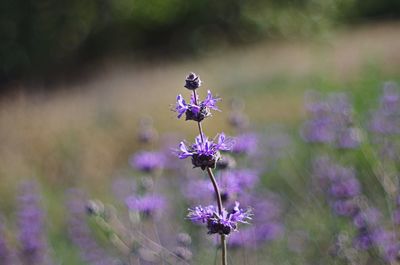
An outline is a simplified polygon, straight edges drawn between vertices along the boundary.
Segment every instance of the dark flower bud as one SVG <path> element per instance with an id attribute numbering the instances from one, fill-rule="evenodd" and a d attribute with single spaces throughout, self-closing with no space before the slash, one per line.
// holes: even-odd
<path id="1" fill-rule="evenodd" d="M 190 90 L 194 90 L 200 87 L 202 82 L 200 79 L 200 77 L 196 75 L 196 74 L 192 72 L 187 76 L 185 80 L 185 85 L 183 86 Z"/>
<path id="2" fill-rule="evenodd" d="M 189 106 L 188 109 L 185 114 L 186 116 L 185 120 L 191 120 L 195 121 L 200 122 L 206 118 L 207 117 L 211 115 L 211 113 L 210 109 L 205 106 Z"/>
<path id="3" fill-rule="evenodd" d="M 208 167 L 211 168 L 215 168 L 217 162 L 220 158 L 221 157 L 219 152 L 214 153 L 216 154 L 208 155 L 202 155 L 194 154 L 192 157 L 192 163 L 194 167 L 199 167 L 203 170 L 204 170 Z"/>
<path id="4" fill-rule="evenodd" d="M 228 235 L 231 233 L 232 229 L 232 227 L 228 225 L 225 225 L 219 222 L 217 222 L 213 220 L 208 220 L 207 225 L 208 231 L 209 229 L 208 234 L 217 234 L 217 233 L 221 235 Z"/>
<path id="5" fill-rule="evenodd" d="M 104 212 L 104 205 L 100 202 L 96 200 L 90 200 L 86 205 L 86 211 L 89 215 L 93 215 L 98 216 L 103 214 Z"/>

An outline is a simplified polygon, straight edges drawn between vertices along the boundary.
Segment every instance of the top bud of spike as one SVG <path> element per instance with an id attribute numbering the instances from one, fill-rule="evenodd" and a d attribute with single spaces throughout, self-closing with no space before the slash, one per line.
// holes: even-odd
<path id="1" fill-rule="evenodd" d="M 200 87 L 202 82 L 200 79 L 200 76 L 196 75 L 195 73 L 191 72 L 186 78 L 184 87 L 185 87 L 190 90 L 194 90 Z"/>

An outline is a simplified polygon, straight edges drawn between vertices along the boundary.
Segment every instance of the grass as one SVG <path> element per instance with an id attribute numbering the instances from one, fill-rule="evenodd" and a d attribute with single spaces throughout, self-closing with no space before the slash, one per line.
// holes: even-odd
<path id="1" fill-rule="evenodd" d="M 179 132 L 189 139 L 193 136 L 192 127 L 175 119 L 175 114 L 168 110 L 178 92 L 186 93 L 181 87 L 184 75 L 191 70 L 199 71 L 205 81 L 204 87 L 211 88 L 224 98 L 222 113 L 217 113 L 213 119 L 204 123 L 208 134 L 214 134 L 223 127 L 227 128 L 225 121 L 230 98 L 242 98 L 246 103 L 246 110 L 256 128 L 262 129 L 271 124 L 283 124 L 294 137 L 298 137 L 297 127 L 304 118 L 303 100 L 304 90 L 313 89 L 325 92 L 336 91 L 350 92 L 357 114 L 377 105 L 376 99 L 383 81 L 388 80 L 400 82 L 398 48 L 400 44 L 399 24 L 388 24 L 339 33 L 328 41 L 311 42 L 259 44 L 253 47 L 245 47 L 227 51 L 219 55 L 172 63 L 164 62 L 153 65 L 129 65 L 117 66 L 108 63 L 106 68 L 99 68 L 91 81 L 78 86 L 70 93 L 68 87 L 50 96 L 22 94 L 12 98 L 4 98 L 0 106 L 0 180 L 0 211 L 13 218 L 16 184 L 22 179 L 34 177 L 42 183 L 50 226 L 50 240 L 55 256 L 65 264 L 79 264 L 74 249 L 66 239 L 63 205 L 63 192 L 67 187 L 80 186 L 90 191 L 93 196 L 107 199 L 110 195 L 110 180 L 122 170 L 128 171 L 127 159 L 138 147 L 135 141 L 138 121 L 143 115 L 153 117 L 156 128 L 162 132 Z M 294 229 L 301 228 L 305 223 L 310 239 L 315 240 L 316 247 L 301 255 L 282 260 L 285 250 L 279 244 L 271 246 L 271 260 L 280 260 L 288 264 L 302 263 L 303 259 L 316 256 L 319 248 L 326 252 L 327 245 L 316 245 L 330 236 L 336 225 L 324 208 L 308 208 L 296 204 L 296 209 L 290 213 L 296 221 L 287 224 Z M 297 192 L 305 189 L 302 179 L 307 179 L 307 172 L 297 170 L 307 158 L 291 157 L 290 161 L 280 166 L 286 171 L 272 172 L 263 180 L 265 185 L 285 195 L 294 204 L 303 196 Z M 376 180 L 362 180 L 376 185 Z M 314 226 L 317 219 L 323 227 Z M 331 263 L 330 257 L 326 257 L 326 262 Z M 366 117 L 359 116 L 361 122 Z M 377 193 L 371 188 L 371 194 Z"/>

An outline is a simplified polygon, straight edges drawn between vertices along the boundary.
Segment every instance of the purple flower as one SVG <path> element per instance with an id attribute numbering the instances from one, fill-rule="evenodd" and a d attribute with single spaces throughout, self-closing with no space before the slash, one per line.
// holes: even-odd
<path id="1" fill-rule="evenodd" d="M 359 130 L 353 126 L 352 115 L 353 110 L 346 94 L 340 93 L 330 94 L 326 100 L 323 100 L 319 94 L 314 92 L 310 92 L 306 94 L 306 107 L 309 113 L 310 119 L 303 124 L 301 131 L 302 138 L 307 142 L 316 143 L 334 144 L 334 145 L 339 148 L 349 149 L 358 147 L 362 139 Z"/>
<path id="2" fill-rule="evenodd" d="M 165 163 L 165 159 L 164 155 L 158 152 L 141 151 L 141 152 L 136 153 L 130 160 L 130 164 L 135 168 L 141 171 L 146 172 L 151 172 L 163 168 Z"/>
<path id="3" fill-rule="evenodd" d="M 192 209 L 189 209 L 189 212 L 187 217 L 193 222 L 198 223 L 206 223 L 209 219 L 213 218 L 215 213 L 217 213 L 215 206 L 210 205 L 203 208 L 201 205 L 196 207 Z"/>
<path id="4" fill-rule="evenodd" d="M 107 250 L 100 246 L 96 241 L 92 233 L 90 228 L 87 223 L 87 216 L 85 207 L 87 199 L 82 191 L 74 189 L 70 189 L 68 193 L 68 197 L 67 206 L 69 214 L 68 215 L 68 233 L 71 240 L 74 245 L 76 245 L 78 250 L 81 257 L 87 264 L 94 265 L 105 265 L 116 264 L 115 259 L 107 255 Z"/>
<path id="5" fill-rule="evenodd" d="M 185 114 L 189 107 L 190 106 L 186 104 L 186 102 L 182 96 L 182 95 L 179 94 L 177 97 L 176 107 L 175 108 L 176 112 L 178 112 L 178 118 L 181 118 L 182 115 Z"/>
<path id="6" fill-rule="evenodd" d="M 193 120 L 199 122 L 205 118 L 211 115 L 210 110 L 219 110 L 216 105 L 221 99 L 217 97 L 213 97 L 213 96 L 210 90 L 208 90 L 206 98 L 203 101 L 199 102 L 198 98 L 194 98 L 192 94 L 191 99 L 189 104 L 184 99 L 180 93 L 177 97 L 177 101 L 175 106 L 175 110 L 178 114 L 177 118 L 181 118 L 185 113 L 186 117 L 186 120 Z"/>
<path id="7" fill-rule="evenodd" d="M 384 84 L 383 91 L 383 96 L 381 97 L 379 109 L 372 113 L 372 117 L 370 123 L 370 130 L 376 134 L 389 135 L 396 134 L 400 133 L 400 94 L 397 85 L 394 83 L 389 82 Z"/>
<path id="8" fill-rule="evenodd" d="M 189 209 L 188 218 L 192 221 L 198 223 L 206 223 L 208 230 L 208 234 L 222 234 L 228 235 L 233 231 L 237 231 L 238 223 L 248 223 L 247 220 L 251 219 L 251 215 L 250 210 L 245 211 L 239 207 L 239 203 L 237 201 L 232 210 L 228 212 L 226 209 L 222 209 L 222 213 L 220 214 L 216 211 L 216 207 L 211 205 L 206 207 L 198 206 L 193 209 Z"/>
<path id="9" fill-rule="evenodd" d="M 182 183 L 182 193 L 184 194 L 185 198 L 189 200 L 190 202 L 194 202 L 206 204 L 209 204 L 211 199 L 213 199 L 213 193 L 214 191 L 212 185 L 209 180 L 203 179 L 202 179 L 191 178 L 186 181 Z M 196 187 L 195 189 L 192 187 Z"/>
<path id="10" fill-rule="evenodd" d="M 362 250 L 366 250 L 372 247 L 374 243 L 373 238 L 373 236 L 367 231 L 361 230 L 357 236 L 354 239 L 353 243 L 356 248 Z"/>
<path id="11" fill-rule="evenodd" d="M 41 208 L 40 201 L 41 200 L 36 182 L 32 181 L 27 181 L 20 184 L 19 206 L 18 219 L 19 233 L 18 237 L 21 245 L 20 253 L 20 258 L 23 263 L 31 265 L 38 264 L 49 264 L 50 262 L 48 254 L 47 244 L 45 234 L 44 213 Z"/>
<path id="12" fill-rule="evenodd" d="M 253 133 L 245 133 L 235 137 L 235 143 L 232 149 L 232 152 L 239 154 L 252 154 L 256 152 L 258 148 L 259 142 L 259 137 L 257 134 Z"/>
<path id="13" fill-rule="evenodd" d="M 137 189 L 135 180 L 131 178 L 118 177 L 114 180 L 113 181 L 112 186 L 112 190 L 114 195 L 119 201 L 124 202 L 125 198 L 129 196 L 130 194 L 135 193 Z"/>
<path id="14" fill-rule="evenodd" d="M 256 235 L 256 239 L 259 243 L 272 241 L 279 238 L 283 238 L 282 237 L 284 233 L 284 225 L 279 222 L 269 222 L 259 225 L 257 225 L 255 229 Z"/>
<path id="15" fill-rule="evenodd" d="M 216 138 L 216 140 L 209 140 L 207 137 L 203 135 L 203 140 L 200 135 L 196 137 L 194 144 L 188 146 L 183 142 L 181 142 L 179 147 L 178 156 L 180 159 L 184 159 L 190 157 L 192 158 L 192 163 L 194 167 L 201 167 L 204 171 L 207 167 L 214 168 L 216 164 L 216 162 L 221 158 L 220 151 L 227 151 L 232 149 L 233 143 L 233 139 L 226 137 L 224 133 L 220 133 Z"/>
<path id="16" fill-rule="evenodd" d="M 332 143 L 334 140 L 335 136 L 332 127 L 333 127 L 333 123 L 330 119 L 329 117 L 325 117 L 318 120 L 307 121 L 303 126 L 301 132 L 301 134 L 304 140 L 308 142 L 315 143 Z"/>
<path id="17" fill-rule="evenodd" d="M 381 228 L 375 230 L 372 235 L 374 240 L 374 242 L 379 249 L 382 254 L 383 257 L 386 261 L 391 262 L 396 261 L 399 257 L 400 245 L 399 243 L 395 232 L 389 231 Z"/>
<path id="18" fill-rule="evenodd" d="M 125 202 L 130 211 L 136 211 L 145 216 L 150 217 L 155 217 L 159 216 L 165 208 L 166 206 L 166 201 L 164 197 L 159 195 L 158 195 L 146 194 L 148 195 L 140 196 L 130 196 L 126 198 Z"/>
<path id="19" fill-rule="evenodd" d="M 341 132 L 338 133 L 337 146 L 340 148 L 347 149 L 351 149 L 355 148 L 359 146 L 362 140 L 362 136 L 361 132 L 358 128 L 354 127 L 344 128 Z"/>
<path id="20" fill-rule="evenodd" d="M 375 226 L 378 225 L 380 220 L 382 216 L 379 210 L 375 208 L 368 208 L 368 209 L 361 211 L 354 217 L 353 222 L 356 227 L 360 229 L 360 228 L 364 228 L 368 227 L 370 228 Z"/>
<path id="21" fill-rule="evenodd" d="M 332 207 L 336 213 L 337 214 L 343 216 L 354 216 L 359 210 L 357 203 L 352 200 L 340 200 L 333 202 Z"/>
<path id="22" fill-rule="evenodd" d="M 213 110 L 217 110 L 219 111 L 218 107 L 216 106 L 217 102 L 221 100 L 221 99 L 217 97 L 213 97 L 211 92 L 209 89 L 207 92 L 207 95 L 204 101 L 201 102 L 200 105 L 202 107 L 208 108 Z"/>
<path id="23" fill-rule="evenodd" d="M 225 201 L 231 200 L 251 189 L 255 186 L 259 179 L 258 175 L 255 171 L 248 169 L 238 169 L 234 170 L 227 170 L 220 173 L 218 180 L 221 191 L 222 200 Z M 211 190 L 212 188 L 211 184 L 210 186 Z"/>
<path id="24" fill-rule="evenodd" d="M 335 197 L 336 198 L 351 198 L 360 194 L 361 192 L 361 187 L 359 181 L 354 177 L 350 177 L 352 178 L 343 178 L 338 180 L 331 184 L 330 191 L 331 196 Z"/>

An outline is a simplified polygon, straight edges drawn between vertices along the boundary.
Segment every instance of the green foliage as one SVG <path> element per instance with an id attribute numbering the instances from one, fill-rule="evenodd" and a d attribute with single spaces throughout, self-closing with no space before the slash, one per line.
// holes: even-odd
<path id="1" fill-rule="evenodd" d="M 147 49 L 172 52 L 191 52 L 223 42 L 236 43 L 252 41 L 271 36 L 282 36 L 286 38 L 297 36 L 311 37 L 344 21 L 355 21 L 365 18 L 391 18 L 400 16 L 400 1 L 392 0 L 377 1 L 371 0 L 364 1 L 358 0 L 289 0 L 283 1 L 271 0 L 267 1 L 253 0 L 249 1 L 231 0 L 212 1 L 208 0 L 198 1 L 176 0 L 137 0 L 133 1 L 123 0 L 89 0 L 85 1 L 73 0 L 5 0 L 0 2 L 0 33 L 2 40 L 0 44 L 0 82 L 15 77 L 45 73 L 53 67 L 64 69 L 73 66 L 90 58 L 96 58 L 110 52 L 120 51 L 125 52 L 130 51 L 139 52 Z"/>

